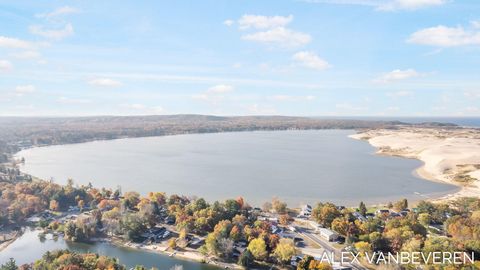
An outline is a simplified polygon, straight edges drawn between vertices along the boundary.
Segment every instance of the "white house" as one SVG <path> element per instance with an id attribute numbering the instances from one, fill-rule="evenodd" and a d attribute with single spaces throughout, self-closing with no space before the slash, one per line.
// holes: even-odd
<path id="1" fill-rule="evenodd" d="M 304 216 L 307 217 L 311 216 L 312 212 L 312 206 L 307 204 L 301 207 L 300 216 Z"/>
<path id="2" fill-rule="evenodd" d="M 318 230 L 321 237 L 329 241 L 333 241 L 337 240 L 338 236 L 340 236 L 336 232 L 326 228 L 319 228 Z"/>

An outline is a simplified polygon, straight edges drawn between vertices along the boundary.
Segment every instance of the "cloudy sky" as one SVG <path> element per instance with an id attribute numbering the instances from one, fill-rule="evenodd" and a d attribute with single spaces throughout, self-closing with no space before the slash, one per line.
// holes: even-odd
<path id="1" fill-rule="evenodd" d="M 25 1 L 0 1 L 0 115 L 58 116 L 63 115 L 125 115 L 189 113 L 227 115 L 264 115 L 415 116 L 480 116 L 480 1 L 462 0 L 366 0 L 176 1 Z"/>

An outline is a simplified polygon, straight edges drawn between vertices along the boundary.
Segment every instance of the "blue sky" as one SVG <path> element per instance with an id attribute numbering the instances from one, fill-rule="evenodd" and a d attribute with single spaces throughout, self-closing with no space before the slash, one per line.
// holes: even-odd
<path id="1" fill-rule="evenodd" d="M 332 116 L 480 116 L 480 2 L 455 0 L 358 0 L 218 1 L 0 1 L 0 115 L 50 116 L 75 115 L 129 115 L 189 113 L 227 115 L 283 115 Z"/>

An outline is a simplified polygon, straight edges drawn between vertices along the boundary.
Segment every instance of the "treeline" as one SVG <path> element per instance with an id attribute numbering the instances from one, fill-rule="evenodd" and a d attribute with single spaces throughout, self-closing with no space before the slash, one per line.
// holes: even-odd
<path id="1" fill-rule="evenodd" d="M 88 203 L 94 204 L 102 190 L 99 190 L 87 187 L 74 187 L 72 182 L 65 186 L 46 181 L 23 181 L 18 183 L 0 182 L 0 225 L 14 224 L 24 222 L 27 217 L 41 212 L 48 209 L 55 211 L 66 210 L 69 206 Z"/>
<path id="2" fill-rule="evenodd" d="M 15 261 L 12 259 L 0 266 L 0 270 L 55 270 L 59 269 L 68 270 L 124 270 L 127 268 L 123 265 L 119 264 L 118 260 L 116 259 L 91 253 L 80 254 L 67 250 L 58 250 L 54 251 L 48 251 L 38 260 L 29 264 L 25 264 L 18 266 Z M 146 268 L 139 266 L 134 269 L 142 270 Z"/>

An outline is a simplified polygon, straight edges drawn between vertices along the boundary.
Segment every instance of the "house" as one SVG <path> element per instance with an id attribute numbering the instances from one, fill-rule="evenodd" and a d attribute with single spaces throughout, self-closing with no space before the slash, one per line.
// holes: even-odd
<path id="1" fill-rule="evenodd" d="M 299 216 L 306 217 L 310 217 L 312 213 L 312 206 L 307 204 L 301 207 L 301 210 Z"/>
<path id="2" fill-rule="evenodd" d="M 80 211 L 80 208 L 77 206 L 69 206 L 67 211 L 70 212 L 76 212 Z"/>
<path id="3" fill-rule="evenodd" d="M 388 209 L 379 209 L 375 211 L 375 214 L 378 215 L 388 215 L 390 214 L 390 210 Z"/>
<path id="4" fill-rule="evenodd" d="M 390 217 L 401 217 L 402 215 L 398 213 L 392 211 L 390 214 Z"/>
<path id="5" fill-rule="evenodd" d="M 296 255 L 298 256 L 293 256 L 292 255 L 291 260 L 290 262 L 291 266 L 297 267 L 298 263 L 303 259 L 303 256 L 300 256 Z"/>
<path id="6" fill-rule="evenodd" d="M 279 221 L 280 220 L 276 217 L 270 217 L 269 216 L 268 221 L 275 223 L 278 223 Z"/>
<path id="7" fill-rule="evenodd" d="M 275 225 L 272 225 L 271 228 L 271 232 L 274 234 L 279 234 L 283 233 L 283 229 Z"/>
<path id="8" fill-rule="evenodd" d="M 170 225 L 174 225 L 175 223 L 175 217 L 171 216 L 169 216 L 165 218 L 164 221 L 166 224 Z"/>
<path id="9" fill-rule="evenodd" d="M 319 230 L 318 230 L 321 237 L 331 242 L 336 240 L 339 236 L 338 233 L 335 232 L 329 229 L 325 228 L 319 228 Z"/>
<path id="10" fill-rule="evenodd" d="M 367 220 L 367 218 L 360 213 L 358 212 L 353 212 L 352 215 L 357 219 L 363 222 L 366 222 Z"/>
<path id="11" fill-rule="evenodd" d="M 37 223 L 43 220 L 41 219 L 43 218 L 41 218 L 37 216 L 33 216 L 29 218 L 28 217 L 27 222 L 32 223 Z"/>
<path id="12" fill-rule="evenodd" d="M 141 234 L 141 237 L 148 240 L 152 242 L 156 242 L 166 237 L 164 236 L 167 235 L 167 238 L 170 233 L 168 232 L 165 227 L 154 227 Z"/>
<path id="13" fill-rule="evenodd" d="M 234 243 L 234 246 L 242 248 L 246 248 L 248 243 L 247 242 L 246 240 L 238 240 L 238 241 Z"/>
<path id="14" fill-rule="evenodd" d="M 352 267 L 350 266 L 343 265 L 337 264 L 333 264 L 335 265 L 332 265 L 333 270 L 352 270 Z"/>

